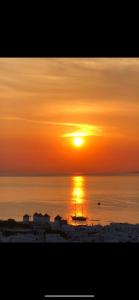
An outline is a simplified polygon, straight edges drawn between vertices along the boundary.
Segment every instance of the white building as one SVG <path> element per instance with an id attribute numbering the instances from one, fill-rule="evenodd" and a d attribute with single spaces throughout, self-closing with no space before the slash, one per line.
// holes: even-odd
<path id="1" fill-rule="evenodd" d="M 75 230 L 75 226 L 69 224 L 65 224 L 63 225 L 62 223 L 62 229 L 61 227 L 62 231 L 64 231 L 66 233 L 71 232 Z"/>
<path id="2" fill-rule="evenodd" d="M 61 228 L 61 224 L 63 223 L 61 223 L 62 217 L 58 215 L 54 218 L 54 228 L 59 230 Z"/>
<path id="3" fill-rule="evenodd" d="M 34 213 L 33 218 L 33 220 L 34 224 L 39 225 L 51 224 L 50 223 L 50 216 L 47 214 L 43 215 L 39 213 Z"/>
<path id="4" fill-rule="evenodd" d="M 61 243 L 65 242 L 69 242 L 67 240 L 63 238 L 60 234 L 56 234 L 52 233 L 54 234 L 48 234 L 47 232 L 45 239 L 46 242 L 52 242 L 50 243 L 55 242 L 53 243 L 59 242 L 57 243 L 63 242 Z"/>
<path id="5" fill-rule="evenodd" d="M 43 224 L 50 224 L 50 216 L 47 214 L 46 213 L 43 217 Z"/>
<path id="6" fill-rule="evenodd" d="M 29 215 L 25 214 L 23 217 L 23 224 L 29 224 Z"/>
<path id="7" fill-rule="evenodd" d="M 42 219 L 43 221 L 43 217 L 42 214 L 36 213 L 34 213 L 33 218 L 34 225 L 35 224 L 39 225 L 43 223 Z"/>

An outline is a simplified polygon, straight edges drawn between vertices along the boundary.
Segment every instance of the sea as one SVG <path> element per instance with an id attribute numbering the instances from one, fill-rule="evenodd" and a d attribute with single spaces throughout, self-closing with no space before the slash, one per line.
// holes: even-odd
<path id="1" fill-rule="evenodd" d="M 31 220 L 34 213 L 36 212 L 44 214 L 46 213 L 50 215 L 52 222 L 56 215 L 60 215 L 63 219 L 67 219 L 69 223 L 72 223 L 72 215 L 83 216 L 87 216 L 87 224 L 98 224 L 105 225 L 113 222 L 130 223 L 134 224 L 139 223 L 139 175 L 129 175 L 127 176 L 43 176 L 5 177 L 0 176 L 0 220 L 13 219 L 18 221 L 22 220 L 24 214 L 28 214 Z"/>

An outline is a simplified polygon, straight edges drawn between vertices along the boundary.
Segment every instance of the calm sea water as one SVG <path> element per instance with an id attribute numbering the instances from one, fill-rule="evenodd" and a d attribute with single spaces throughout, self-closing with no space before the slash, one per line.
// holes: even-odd
<path id="1" fill-rule="evenodd" d="M 35 211 L 43 213 L 47 212 L 51 217 L 52 220 L 55 215 L 59 214 L 70 221 L 71 219 L 71 215 L 75 215 L 75 206 L 77 215 L 81 215 L 82 213 L 88 217 L 88 222 L 96 224 L 104 224 L 112 222 L 120 222 L 139 223 L 139 176 L 83 176 L 63 177 L 53 176 L 49 177 L 0 177 L 0 219 L 14 218 L 17 220 L 21 220 L 23 215 L 27 212 L 31 217 Z M 97 205 L 99 201 L 101 204 Z"/>

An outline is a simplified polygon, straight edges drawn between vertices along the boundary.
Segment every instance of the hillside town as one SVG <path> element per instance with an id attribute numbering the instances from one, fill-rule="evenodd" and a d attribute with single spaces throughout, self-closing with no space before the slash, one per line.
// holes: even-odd
<path id="1" fill-rule="evenodd" d="M 105 226 L 99 225 L 68 224 L 67 220 L 63 219 L 61 216 L 57 215 L 52 222 L 50 218 L 49 214 L 34 213 L 32 220 L 30 220 L 30 215 L 24 215 L 22 221 L 18 222 L 13 219 L 9 219 L 5 221 L 0 220 L 0 242 L 3 243 L 62 243 L 72 242 L 109 243 L 120 243 L 139 242 L 139 224 L 117 223 L 111 223 Z"/>

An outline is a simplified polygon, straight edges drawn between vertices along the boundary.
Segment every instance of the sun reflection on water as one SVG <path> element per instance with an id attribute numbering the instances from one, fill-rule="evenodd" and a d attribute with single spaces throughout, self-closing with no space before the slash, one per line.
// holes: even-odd
<path id="1" fill-rule="evenodd" d="M 76 216 L 86 216 L 87 210 L 86 200 L 85 189 L 85 178 L 82 176 L 73 176 L 72 179 L 72 186 L 71 203 L 71 210 L 70 208 L 71 214 L 70 214 L 71 216 L 75 215 L 75 210 L 76 212 Z"/>
<path id="2" fill-rule="evenodd" d="M 84 200 L 85 193 L 84 190 L 84 178 L 81 176 L 76 176 L 72 177 L 73 186 L 72 195 L 72 203 L 75 203 L 76 201 L 76 204 L 83 204 Z"/>

